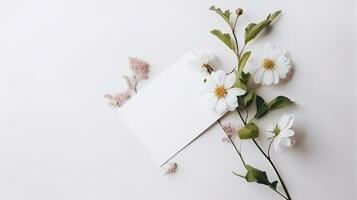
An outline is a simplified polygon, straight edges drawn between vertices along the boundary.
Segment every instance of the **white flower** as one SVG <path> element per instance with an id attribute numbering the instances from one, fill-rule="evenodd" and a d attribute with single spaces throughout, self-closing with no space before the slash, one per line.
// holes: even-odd
<path id="1" fill-rule="evenodd" d="M 268 132 L 266 132 L 267 136 L 274 139 L 273 143 L 275 151 L 282 152 L 287 149 L 285 148 L 291 147 L 294 143 L 294 138 L 295 133 L 291 128 L 294 122 L 295 116 L 296 115 L 285 113 L 281 118 L 276 125 L 270 128 Z"/>
<path id="2" fill-rule="evenodd" d="M 200 56 L 197 56 L 196 59 L 193 59 L 189 60 L 189 62 L 195 71 L 197 71 L 203 75 L 205 77 L 209 75 L 208 68 L 212 66 L 209 65 L 209 62 L 213 61 L 213 56 L 209 54 L 205 54 L 205 53 Z"/>
<path id="3" fill-rule="evenodd" d="M 246 91 L 240 88 L 234 88 L 233 86 L 235 82 L 236 78 L 235 72 L 228 75 L 222 70 L 217 71 L 213 72 L 206 78 L 204 85 L 203 95 L 208 107 L 213 110 L 217 112 L 218 114 L 222 114 L 228 110 L 233 111 L 238 107 L 237 96 L 244 95 Z"/>
<path id="4" fill-rule="evenodd" d="M 274 84 L 278 84 L 280 79 L 285 79 L 290 71 L 292 65 L 291 61 L 287 56 L 285 50 L 280 49 L 269 43 L 268 43 L 262 48 L 263 52 L 255 52 L 258 54 L 251 54 L 253 55 L 250 63 L 254 66 L 253 76 L 253 80 L 256 84 L 269 85 Z"/>

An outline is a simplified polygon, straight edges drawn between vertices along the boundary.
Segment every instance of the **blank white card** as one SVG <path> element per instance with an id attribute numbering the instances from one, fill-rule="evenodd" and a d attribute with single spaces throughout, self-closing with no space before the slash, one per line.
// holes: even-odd
<path id="1" fill-rule="evenodd" d="M 182 57 L 170 66 L 161 74 L 147 85 L 120 108 L 120 114 L 123 119 L 157 162 L 161 166 L 169 160 L 205 131 L 210 126 L 221 116 L 217 114 L 205 107 L 201 100 L 201 91 L 203 82 L 203 78 L 200 74 L 193 70 L 188 61 L 196 56 L 190 51 Z"/>

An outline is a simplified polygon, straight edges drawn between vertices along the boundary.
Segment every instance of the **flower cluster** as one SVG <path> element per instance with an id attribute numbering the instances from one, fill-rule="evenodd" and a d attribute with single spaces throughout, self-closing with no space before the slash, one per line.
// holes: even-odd
<path id="1" fill-rule="evenodd" d="M 238 48 L 238 41 L 236 31 L 235 31 L 238 19 L 244 12 L 241 8 L 236 9 L 235 15 L 228 10 L 224 11 L 213 6 L 210 9 L 218 14 L 228 25 L 230 32 L 226 33 L 216 29 L 210 32 L 234 53 L 237 59 L 237 64 L 229 73 L 212 66 L 214 56 L 207 54 L 203 54 L 195 59 L 190 61 L 192 68 L 203 75 L 202 82 L 203 86 L 202 97 L 208 108 L 220 115 L 234 111 L 241 120 L 244 126 L 240 128 L 233 127 L 231 124 L 225 125 L 218 121 L 227 136 L 228 141 L 233 145 L 243 164 L 246 170 L 246 174 L 233 173 L 249 182 L 254 182 L 265 185 L 287 200 L 291 200 L 289 192 L 272 160 L 270 152 L 272 145 L 276 151 L 282 152 L 294 144 L 294 137 L 295 133 L 292 129 L 295 117 L 293 114 L 284 114 L 278 122 L 265 130 L 269 143 L 267 151 L 264 151 L 256 139 L 260 134 L 260 130 L 258 126 L 259 119 L 265 116 L 269 113 L 275 110 L 280 109 L 293 103 L 290 99 L 284 96 L 278 96 L 269 101 L 267 101 L 261 96 L 256 93 L 258 86 L 263 86 L 279 84 L 283 79 L 287 79 L 292 69 L 292 63 L 285 50 L 281 49 L 270 43 L 252 48 L 251 43 L 262 31 L 272 24 L 282 11 L 277 11 L 268 15 L 266 18 L 259 22 L 251 23 L 244 29 L 244 38 L 244 43 L 241 49 Z M 254 144 L 271 165 L 279 180 L 270 182 L 266 172 L 253 167 L 246 162 L 240 148 L 238 148 L 232 138 L 236 136 L 242 142 L 245 140 L 252 140 Z M 279 182 L 283 187 L 285 195 L 280 192 L 277 188 Z M 251 115 L 252 110 L 250 107 L 255 104 L 255 114 Z"/>
<path id="2" fill-rule="evenodd" d="M 178 166 L 179 165 L 175 162 L 171 162 L 173 163 L 168 163 L 164 166 L 165 172 L 164 174 L 165 176 L 174 174 L 175 173 L 176 173 Z"/>
<path id="3" fill-rule="evenodd" d="M 149 69 L 149 64 L 137 58 L 131 58 L 130 56 L 129 61 L 129 66 L 133 73 L 130 77 L 128 76 L 124 76 L 124 80 L 125 79 L 127 84 L 127 88 L 125 91 L 115 95 L 106 94 L 104 97 L 109 100 L 111 105 L 117 106 L 119 107 L 123 105 L 127 100 L 131 98 L 132 94 L 137 92 L 137 85 L 139 81 L 143 80 L 148 79 Z"/>

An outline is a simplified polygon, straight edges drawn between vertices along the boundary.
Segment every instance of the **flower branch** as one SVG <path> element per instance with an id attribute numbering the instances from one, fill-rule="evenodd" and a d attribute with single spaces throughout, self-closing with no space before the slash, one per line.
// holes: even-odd
<path id="1" fill-rule="evenodd" d="M 226 73 L 221 70 L 215 71 L 210 64 L 212 57 L 204 54 L 191 62 L 197 71 L 201 72 L 204 81 L 203 97 L 207 103 L 208 108 L 220 114 L 231 111 L 236 111 L 244 126 L 235 131 L 241 142 L 250 138 L 261 153 L 266 158 L 277 175 L 278 179 L 284 190 L 285 196 L 277 190 L 278 181 L 269 181 L 266 171 L 262 171 L 247 164 L 244 159 L 240 149 L 238 149 L 231 135 L 218 119 L 218 122 L 227 136 L 228 139 L 239 156 L 246 170 L 246 175 L 242 175 L 234 172 L 234 174 L 244 179 L 248 182 L 253 182 L 267 186 L 286 200 L 291 200 L 290 194 L 277 168 L 271 159 L 271 149 L 273 146 L 276 151 L 281 152 L 294 144 L 293 138 L 295 134 L 291 129 L 294 119 L 294 115 L 284 114 L 278 122 L 265 133 L 271 139 L 266 154 L 255 139 L 260 136 L 260 131 L 255 121 L 265 116 L 270 112 L 284 107 L 293 103 L 290 99 L 284 96 L 278 96 L 267 102 L 261 96 L 257 95 L 254 89 L 247 84 L 252 81 L 256 84 L 267 85 L 278 84 L 281 79 L 285 79 L 290 71 L 292 66 L 290 59 L 287 56 L 285 51 L 269 43 L 259 49 L 261 53 L 254 51 L 245 51 L 246 46 L 253 40 L 281 14 L 281 10 L 270 14 L 260 22 L 248 24 L 244 32 L 244 43 L 240 50 L 237 35 L 235 31 L 239 17 L 243 14 L 243 10 L 239 8 L 236 10 L 233 25 L 231 22 L 231 17 L 232 13 L 228 10 L 224 11 L 213 6 L 209 9 L 215 11 L 230 27 L 231 33 L 224 33 L 216 29 L 210 32 L 233 51 L 237 57 L 237 64 L 230 73 Z M 249 107 L 255 103 L 256 111 L 255 115 L 249 120 Z M 253 68 L 246 71 L 245 66 L 248 61 Z M 242 112 L 246 112 L 244 118 Z"/>

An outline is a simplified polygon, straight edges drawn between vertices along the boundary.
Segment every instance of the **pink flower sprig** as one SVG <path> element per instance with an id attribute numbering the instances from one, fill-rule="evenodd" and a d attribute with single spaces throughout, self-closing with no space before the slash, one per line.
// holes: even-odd
<path id="1" fill-rule="evenodd" d="M 115 106 L 119 106 L 119 107 L 123 105 L 129 98 L 130 100 L 131 95 L 131 91 L 129 90 L 127 90 L 123 92 L 113 96 L 114 95 L 106 94 L 105 97 L 106 98 L 109 100 L 111 105 Z"/>
<path id="2" fill-rule="evenodd" d="M 225 142 L 230 142 L 229 138 L 233 139 L 232 140 L 236 137 L 238 129 L 240 128 L 238 127 L 233 125 L 232 126 L 230 122 L 227 124 L 223 125 L 223 128 L 226 133 L 226 136 L 222 138 L 222 141 Z"/>
<path id="3" fill-rule="evenodd" d="M 176 173 L 177 167 L 178 169 L 178 164 L 175 162 L 171 162 L 173 163 L 167 163 L 167 164 L 164 175 L 167 176 L 167 175 L 171 175 L 175 173 Z"/>
<path id="4" fill-rule="evenodd" d="M 105 98 L 109 100 L 111 105 L 118 106 L 122 106 L 127 100 L 131 98 L 132 94 L 133 93 L 137 93 L 137 85 L 141 80 L 145 80 L 149 78 L 149 64 L 142 60 L 138 58 L 134 58 L 130 57 L 129 60 L 129 66 L 133 73 L 130 77 L 128 76 L 124 76 L 124 80 L 125 79 L 127 84 L 127 88 L 125 91 L 115 95 L 105 94 Z"/>

